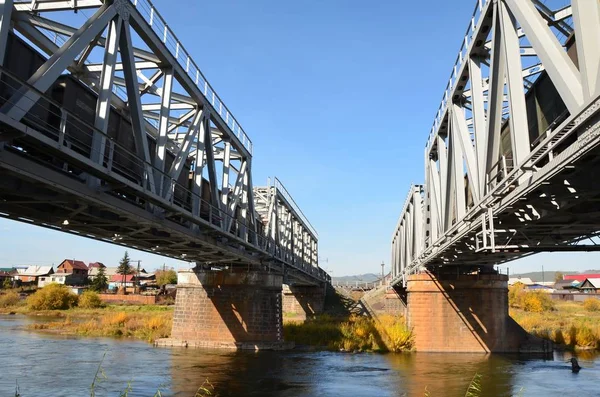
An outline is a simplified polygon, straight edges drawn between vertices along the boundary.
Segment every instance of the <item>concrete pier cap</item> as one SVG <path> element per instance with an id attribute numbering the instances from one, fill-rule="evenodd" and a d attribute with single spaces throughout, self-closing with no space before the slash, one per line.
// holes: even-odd
<path id="1" fill-rule="evenodd" d="M 427 271 L 407 276 L 407 310 L 408 324 L 413 330 L 415 337 L 415 347 L 417 351 L 428 352 L 445 352 L 518 353 L 522 352 L 535 353 L 546 353 L 552 350 L 552 343 L 530 335 L 517 324 L 508 314 L 508 276 L 500 274 L 435 275 Z"/>
<path id="2" fill-rule="evenodd" d="M 155 343 L 159 346 L 173 346 L 254 350 L 279 350 L 293 347 L 293 344 L 283 342 L 282 305 L 282 275 L 268 271 L 232 269 L 222 270 L 208 270 L 196 268 L 178 273 L 178 284 L 171 338 L 160 339 Z"/>

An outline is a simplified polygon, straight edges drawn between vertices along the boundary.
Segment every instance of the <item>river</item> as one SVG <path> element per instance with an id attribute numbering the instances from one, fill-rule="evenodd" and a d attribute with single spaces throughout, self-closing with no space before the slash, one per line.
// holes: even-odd
<path id="1" fill-rule="evenodd" d="M 482 396 L 596 396 L 600 395 L 600 356 L 596 353 L 577 353 L 583 370 L 574 375 L 565 361 L 571 357 L 571 352 L 556 352 L 548 359 L 499 355 L 463 354 L 351 354 L 328 352 L 242 352 L 155 348 L 144 342 L 103 338 L 77 338 L 52 335 L 28 331 L 25 327 L 38 319 L 22 316 L 0 316 L 0 396 L 14 396 L 17 381 L 22 397 L 89 396 L 91 383 L 101 362 L 105 377 L 95 389 L 97 396 L 117 396 L 130 385 L 129 396 L 152 396 L 160 389 L 163 396 L 193 396 L 207 378 L 214 386 L 213 395 L 226 396 L 426 396 L 462 396 L 475 373 L 481 374 Z"/>

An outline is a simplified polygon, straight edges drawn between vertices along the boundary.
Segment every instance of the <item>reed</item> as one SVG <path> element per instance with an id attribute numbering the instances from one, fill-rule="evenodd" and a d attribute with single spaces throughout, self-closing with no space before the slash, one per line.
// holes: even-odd
<path id="1" fill-rule="evenodd" d="M 367 317 L 355 315 L 336 317 L 325 314 L 303 322 L 293 321 L 285 321 L 284 326 L 284 336 L 285 340 L 294 342 L 299 345 L 306 345 L 322 347 L 330 350 L 353 351 L 374 351 L 385 352 L 389 351 L 398 352 L 412 349 L 412 333 L 405 325 L 403 319 L 390 316 L 382 316 L 377 321 Z"/>
<path id="2" fill-rule="evenodd" d="M 527 312 L 523 309 L 515 308 L 510 308 L 510 315 L 527 331 L 536 336 L 553 341 L 554 343 L 575 349 L 596 349 L 600 348 L 600 313 L 593 310 L 588 309 L 589 304 L 577 302 L 556 302 L 554 311 L 538 312 Z"/>

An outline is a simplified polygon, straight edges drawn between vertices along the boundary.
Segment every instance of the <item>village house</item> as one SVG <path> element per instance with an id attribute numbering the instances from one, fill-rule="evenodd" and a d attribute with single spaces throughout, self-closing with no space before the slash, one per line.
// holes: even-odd
<path id="1" fill-rule="evenodd" d="M 103 265 L 104 273 L 106 277 L 110 280 L 111 277 L 117 273 L 118 268 L 116 267 L 107 267 Z M 101 267 L 90 267 L 88 270 L 88 277 L 92 280 L 96 277 Z"/>
<path id="2" fill-rule="evenodd" d="M 579 290 L 584 293 L 598 294 L 600 291 L 600 278 L 586 278 L 578 287 Z"/>
<path id="3" fill-rule="evenodd" d="M 17 269 L 17 273 L 14 278 L 24 283 L 37 283 L 39 277 L 45 277 L 54 274 L 54 270 L 52 266 L 30 266 L 24 269 Z"/>
<path id="4" fill-rule="evenodd" d="M 84 262 L 76 260 L 65 259 L 57 268 L 56 273 L 67 273 L 79 276 L 87 277 L 88 273 L 88 266 Z"/>

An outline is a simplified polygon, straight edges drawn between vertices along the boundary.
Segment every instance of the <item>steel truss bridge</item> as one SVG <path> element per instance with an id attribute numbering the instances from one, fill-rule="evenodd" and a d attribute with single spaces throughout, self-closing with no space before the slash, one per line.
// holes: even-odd
<path id="1" fill-rule="evenodd" d="M 252 176 L 252 141 L 206 79 L 184 46 L 149 0 L 0 0 L 0 102 L 0 215 L 7 218 L 212 267 L 221 266 L 266 269 L 285 273 L 288 283 L 312 284 L 329 280 L 329 276 L 318 266 L 318 235 L 279 180 L 265 187 L 254 187 Z"/>
<path id="2" fill-rule="evenodd" d="M 600 231 L 600 108 L 600 3 L 595 0 L 478 0 L 434 120 L 425 149 L 425 184 L 411 187 L 392 237 L 393 284 L 401 284 L 407 275 L 422 269 L 438 271 L 489 271 L 495 265 L 541 251 L 590 251 L 599 249 L 595 239 Z"/>

